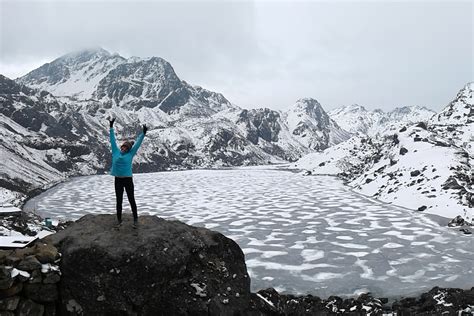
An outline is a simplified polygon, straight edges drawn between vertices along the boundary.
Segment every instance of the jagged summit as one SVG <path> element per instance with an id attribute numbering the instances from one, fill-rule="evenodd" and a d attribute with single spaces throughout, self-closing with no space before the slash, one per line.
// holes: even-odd
<path id="1" fill-rule="evenodd" d="M 65 61 L 70 62 L 85 60 L 97 57 L 107 57 L 111 56 L 111 53 L 104 49 L 100 47 L 90 47 L 92 48 L 88 48 L 75 51 L 66 54 L 56 59 L 57 60 Z"/>
<path id="2" fill-rule="evenodd" d="M 449 124 L 463 125 L 474 122 L 474 82 L 469 82 L 458 92 L 454 100 L 447 105 L 440 113 L 432 117 L 430 121 L 431 124 L 436 124 L 440 125 Z"/>
<path id="3" fill-rule="evenodd" d="M 120 64 L 124 63 L 127 60 L 119 55 L 112 55 L 107 51 L 101 48 L 94 48 L 73 52 L 60 57 L 49 63 L 47 63 L 19 78 L 16 81 L 34 88 L 50 92 L 56 96 L 65 96 L 72 97 L 83 100 L 90 99 L 98 84 L 110 71 Z"/>
<path id="4" fill-rule="evenodd" d="M 319 105 L 320 107 L 320 103 L 315 99 L 310 97 L 305 97 L 307 98 L 301 98 L 296 101 L 295 105 L 301 104 L 314 105 Z"/>
<path id="5" fill-rule="evenodd" d="M 353 105 L 349 105 L 343 106 L 331 111 L 331 112 L 335 111 L 335 113 L 354 112 L 367 112 L 366 108 L 364 106 L 357 104 L 351 104 Z"/>
<path id="6" fill-rule="evenodd" d="M 285 122 L 288 127 L 290 132 L 298 138 L 300 142 L 314 150 L 322 150 L 332 145 L 343 141 L 349 138 L 350 134 L 345 131 L 341 128 L 329 116 L 318 101 L 312 98 L 303 98 L 297 100 L 295 104 L 286 111 L 283 115 Z"/>
<path id="7" fill-rule="evenodd" d="M 179 78 L 170 63 L 163 58 L 154 56 L 145 58 L 133 57 L 127 59 L 117 54 L 111 54 L 100 47 L 73 52 L 60 57 L 34 70 L 17 80 L 17 82 L 39 89 L 48 91 L 56 96 L 65 97 L 79 101 L 98 101 L 110 107 L 117 106 L 129 109 L 137 110 L 143 107 L 152 108 L 156 107 L 169 114 L 177 112 L 187 105 L 192 105 L 188 112 L 198 116 L 203 115 L 209 115 L 220 110 L 234 107 L 223 95 L 198 87 L 194 87 Z"/>
<path id="8" fill-rule="evenodd" d="M 378 109 L 371 111 L 368 110 L 363 106 L 354 103 L 353 105 L 345 106 L 335 109 L 329 112 L 330 117 L 336 121 L 341 127 L 353 133 L 371 134 L 383 133 L 388 129 L 396 129 L 401 124 L 405 124 L 413 122 L 426 121 L 435 114 L 435 112 L 425 107 L 417 106 L 407 106 L 395 108 L 394 110 L 388 112 Z"/>

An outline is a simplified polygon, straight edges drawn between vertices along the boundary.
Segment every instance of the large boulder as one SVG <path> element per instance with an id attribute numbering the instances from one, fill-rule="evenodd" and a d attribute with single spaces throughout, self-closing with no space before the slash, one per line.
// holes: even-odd
<path id="1" fill-rule="evenodd" d="M 114 229 L 116 219 L 114 215 L 86 215 L 63 230 L 46 238 L 46 242 L 54 244 L 62 255 L 61 262 L 60 303 L 61 313 L 67 315 L 242 315 L 249 305 L 250 295 L 250 281 L 246 268 L 243 252 L 234 241 L 217 232 L 190 226 L 178 221 L 169 221 L 153 216 L 140 216 L 138 229 L 132 229 L 132 218 L 125 216 L 123 225 L 118 229 Z"/>

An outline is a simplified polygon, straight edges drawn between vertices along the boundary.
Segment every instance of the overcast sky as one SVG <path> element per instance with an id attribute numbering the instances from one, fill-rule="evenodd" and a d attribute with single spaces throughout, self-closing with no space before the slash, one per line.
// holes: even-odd
<path id="1" fill-rule="evenodd" d="M 363 105 L 370 109 L 380 108 L 387 110 L 406 105 L 420 105 L 439 110 L 449 103 L 466 82 L 474 81 L 473 2 L 389 1 L 232 1 L 111 1 L 73 0 L 49 1 L 0 0 L 0 73 L 13 79 L 66 53 L 84 48 L 99 46 L 127 57 L 134 56 L 146 57 L 159 56 L 169 61 L 180 78 L 190 83 L 223 93 L 230 101 L 242 107 L 266 107 L 282 109 L 294 104 L 298 98 L 314 97 L 327 109 L 355 103 Z"/>

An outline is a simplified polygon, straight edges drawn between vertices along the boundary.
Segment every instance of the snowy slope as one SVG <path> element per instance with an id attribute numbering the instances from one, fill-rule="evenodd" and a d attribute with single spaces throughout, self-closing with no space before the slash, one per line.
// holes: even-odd
<path id="1" fill-rule="evenodd" d="M 402 128 L 394 134 L 371 136 L 358 135 L 343 143 L 327 149 L 321 153 L 312 153 L 300 159 L 294 166 L 318 173 L 338 175 L 348 180 L 350 185 L 359 192 L 412 209 L 451 218 L 461 215 L 472 220 L 474 201 L 474 180 L 472 164 L 473 159 L 472 150 L 473 124 L 472 116 L 474 105 L 472 97 L 472 84 L 468 84 L 458 95 L 456 99 L 426 124 L 412 124 Z"/>
<path id="2" fill-rule="evenodd" d="M 100 81 L 106 77 L 109 72 L 127 60 L 119 55 L 112 55 L 104 49 L 96 48 L 71 53 L 63 56 L 34 70 L 17 80 L 18 83 L 25 84 L 36 89 L 49 91 L 56 96 L 67 96 L 82 99 L 90 99 L 97 88 Z"/>
<path id="3" fill-rule="evenodd" d="M 318 150 L 322 150 L 328 147 L 346 140 L 350 138 L 350 134 L 338 126 L 328 115 L 317 100 L 309 98 L 300 99 L 300 100 L 283 114 L 283 118 L 288 127 L 288 130 L 302 143 L 308 148 Z"/>
<path id="4" fill-rule="evenodd" d="M 372 135 L 388 133 L 392 133 L 399 129 L 404 125 L 411 123 L 415 123 L 429 120 L 435 113 L 435 112 L 424 107 L 414 106 L 396 108 L 388 113 L 381 110 L 368 111 L 361 105 L 353 104 L 355 105 L 346 106 L 335 109 L 329 112 L 330 117 L 340 126 L 344 129 L 353 133 L 357 133 L 359 132 L 366 135 Z"/>

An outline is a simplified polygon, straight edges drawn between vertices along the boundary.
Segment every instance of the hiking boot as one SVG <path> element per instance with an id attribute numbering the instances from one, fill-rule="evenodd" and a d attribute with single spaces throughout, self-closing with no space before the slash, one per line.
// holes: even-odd
<path id="1" fill-rule="evenodd" d="M 118 230 L 122 225 L 122 222 L 117 223 L 114 227 L 114 229 Z"/>
<path id="2" fill-rule="evenodd" d="M 137 229 L 138 227 L 138 222 L 136 221 L 135 220 L 132 226 L 133 229 Z"/>

